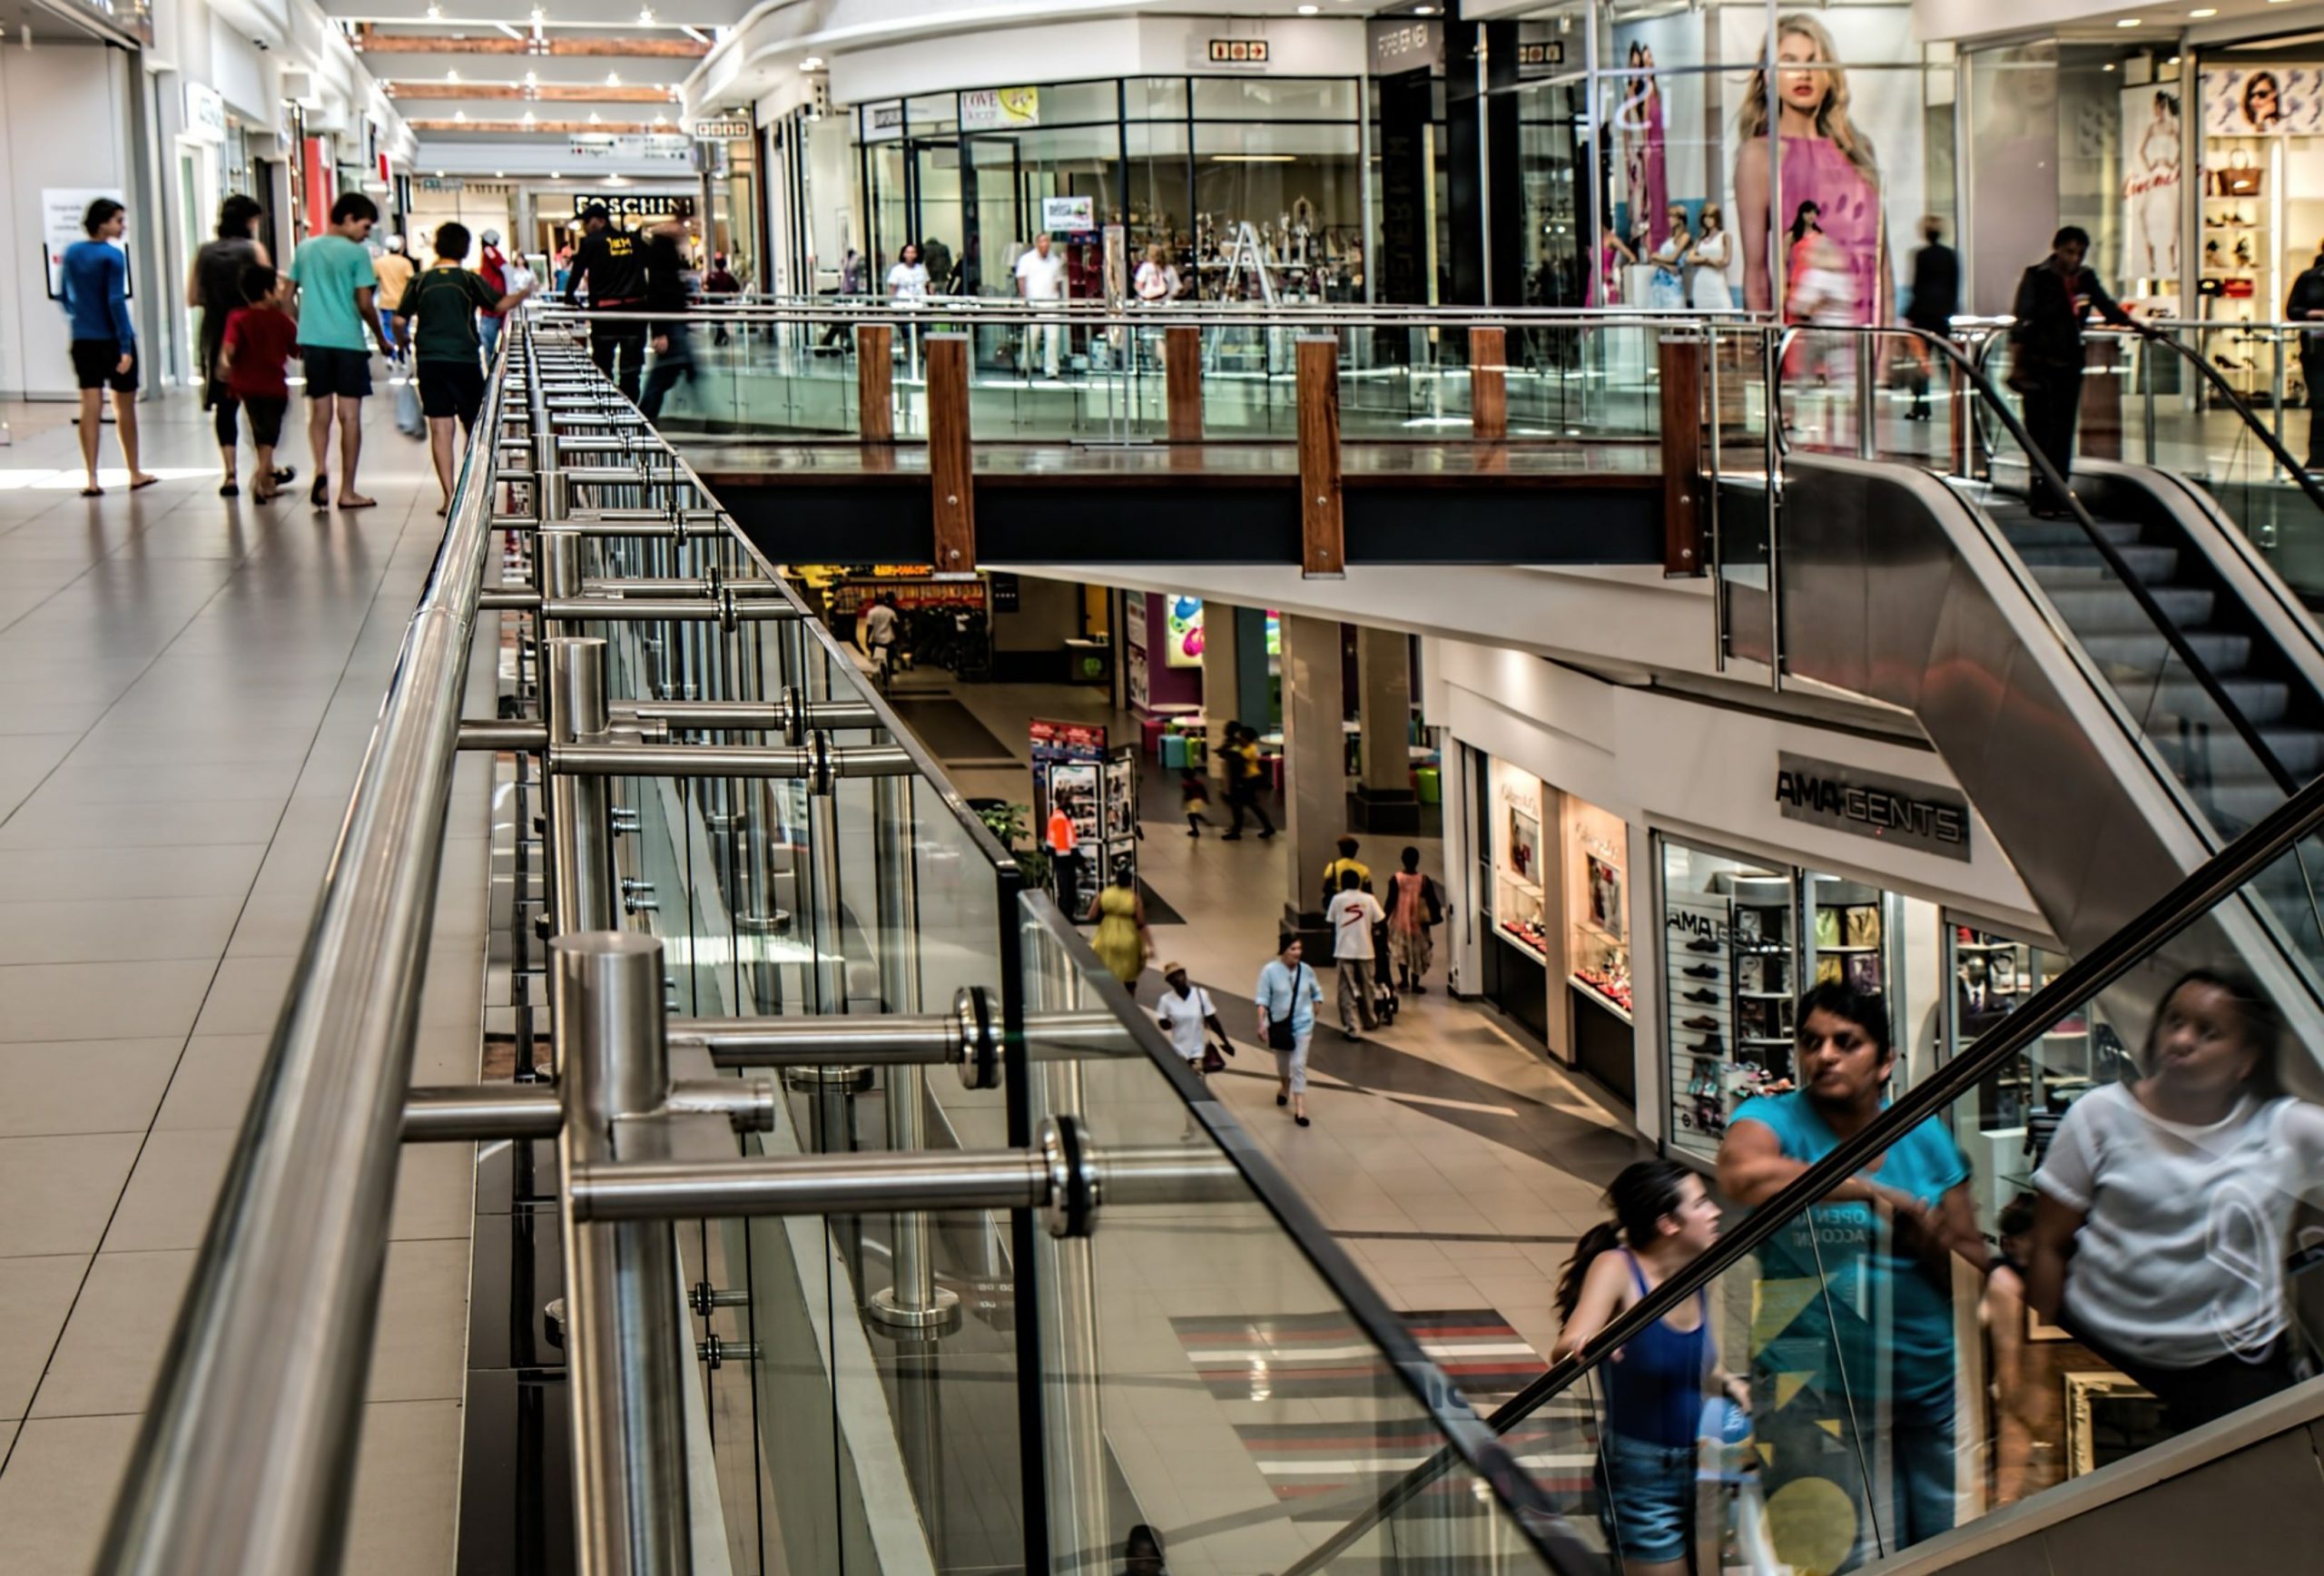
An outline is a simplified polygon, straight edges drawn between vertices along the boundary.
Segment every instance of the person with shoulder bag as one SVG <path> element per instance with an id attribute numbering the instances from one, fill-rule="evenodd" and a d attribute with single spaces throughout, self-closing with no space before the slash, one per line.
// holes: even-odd
<path id="1" fill-rule="evenodd" d="M 1262 968 L 1256 990 L 1260 1038 L 1275 1055 L 1279 1079 L 1276 1106 L 1290 1108 L 1295 1123 L 1303 1128 L 1311 1125 L 1305 1108 L 1307 1058 L 1322 993 L 1313 970 L 1303 963 L 1304 944 L 1296 934 L 1285 932 L 1279 937 L 1278 954 Z"/>
<path id="2" fill-rule="evenodd" d="M 1426 994 L 1423 978 L 1433 960 L 1433 929 L 1443 921 L 1442 889 L 1421 871 L 1418 848 L 1407 846 L 1401 852 L 1402 869 L 1391 875 L 1387 926 L 1390 959 L 1396 973 L 1397 990 Z"/>

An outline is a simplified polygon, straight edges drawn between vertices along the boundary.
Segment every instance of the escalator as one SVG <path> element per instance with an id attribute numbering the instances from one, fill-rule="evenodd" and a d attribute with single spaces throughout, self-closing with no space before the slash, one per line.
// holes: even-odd
<path id="1" fill-rule="evenodd" d="M 2324 1520 L 2324 1318 L 2312 1210 L 2299 1199 L 2324 1179 L 2324 1110 L 2267 1092 L 2256 1070 L 2270 1062 L 2317 1094 L 2306 1046 L 2319 1019 L 2290 1003 L 2289 1032 L 2269 1040 L 2266 1016 L 2239 999 L 2230 1019 L 2232 1078 L 2206 1088 L 2226 1115 L 2201 1128 L 2120 1113 L 2174 1111 L 2206 1074 L 2174 1039 L 2102 1074 L 2048 1145 L 2041 1196 L 2058 1199 L 2089 1155 L 2092 1205 L 2046 1246 L 2022 1218 L 2037 1188 L 2030 1175 L 1938 1177 L 1945 1202 L 1928 1216 L 1864 1204 L 1866 1180 L 1914 1189 L 1905 1156 L 1965 1152 L 1990 1118 L 1985 1088 L 2167 956 L 2232 934 L 2221 917 L 2317 845 L 2324 822 L 2324 781 L 2281 803 L 1971 1046 L 1917 1084 L 1745 1212 L 1730 1207 L 1721 1239 L 1615 1316 L 1584 1353 L 1560 1361 L 1487 1420 L 1541 1485 L 1531 1513 L 1590 1549 L 1560 1566 L 1562 1576 L 1669 1571 L 1666 1546 L 1644 1546 L 1636 1476 L 1623 1476 L 1607 1384 L 1616 1356 L 1665 1315 L 1703 1307 L 1718 1364 L 1748 1380 L 1748 1411 L 1707 1399 L 1689 1509 L 1687 1571 L 1827 1576 L 1839 1571 L 2169 1573 L 2211 1568 L 2315 1571 Z M 2155 1305 L 2152 1345 L 2128 1348 L 2120 1309 L 2157 1265 L 2178 1277 L 2173 1295 L 2218 1315 L 2164 1336 L 2168 1312 Z M 1324 1571 L 1374 1521 L 1442 1489 L 1452 1463 L 1429 1460 L 1285 1576 Z M 2155 1160 L 2208 1180 L 2157 1197 L 2132 1186 Z M 2200 1016 L 2209 984 L 2171 996 L 2178 1017 Z M 1957 1193 L 1973 1229 L 1941 1225 Z M 2210 951 L 2211 966 L 2230 972 L 2254 960 Z M 2128 1045 L 2148 1044 L 2147 1024 L 2120 1021 Z"/>
<path id="2" fill-rule="evenodd" d="M 2072 514 L 2037 519 L 2012 483 L 2030 472 L 2023 428 L 1987 380 L 1963 363 L 1967 398 L 1997 449 L 1969 477 L 1925 463 L 1792 449 L 1784 456 L 1770 564 L 1755 582 L 1736 576 L 1724 585 L 1731 654 L 1769 662 L 1779 640 L 1781 676 L 1896 704 L 1915 714 L 2061 941 L 2078 955 L 2112 935 L 2167 888 L 2324 771 L 2324 637 L 2281 580 L 2201 487 L 2152 468 L 2093 460 L 2077 468 Z M 2309 1001 L 2324 971 L 2314 891 L 2324 873 L 2296 862 L 2219 920 L 2240 926 L 2271 987 Z"/>

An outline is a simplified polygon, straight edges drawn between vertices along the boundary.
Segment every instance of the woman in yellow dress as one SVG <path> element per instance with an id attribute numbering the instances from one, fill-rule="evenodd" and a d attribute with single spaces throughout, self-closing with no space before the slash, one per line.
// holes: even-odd
<path id="1" fill-rule="evenodd" d="M 1126 864 L 1117 872 L 1113 883 L 1099 892 L 1090 910 L 1098 923 L 1092 946 L 1099 959 L 1126 988 L 1135 985 L 1151 952 L 1151 938 L 1133 873 Z"/>

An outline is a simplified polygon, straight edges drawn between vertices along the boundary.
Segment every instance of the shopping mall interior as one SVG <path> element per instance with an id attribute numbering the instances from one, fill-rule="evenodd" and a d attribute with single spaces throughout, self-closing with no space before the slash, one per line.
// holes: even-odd
<path id="1" fill-rule="evenodd" d="M 2324 1566 L 2324 2 L 1740 2 L 1021 0 L 0 0 L 0 214 L 27 242 L 0 251 L 0 1566 L 35 1576 L 2079 1576 Z"/>

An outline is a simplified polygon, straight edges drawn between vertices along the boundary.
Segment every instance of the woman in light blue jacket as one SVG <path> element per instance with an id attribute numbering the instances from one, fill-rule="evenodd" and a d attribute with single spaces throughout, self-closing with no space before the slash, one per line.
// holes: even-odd
<path id="1" fill-rule="evenodd" d="M 1295 933 L 1279 936 L 1278 954 L 1260 970 L 1256 991 L 1259 1038 L 1275 1055 L 1279 1077 L 1278 1107 L 1289 1106 L 1298 1127 L 1310 1126 L 1305 1102 L 1308 1051 L 1322 993 L 1313 970 L 1302 962 L 1303 942 Z"/>

